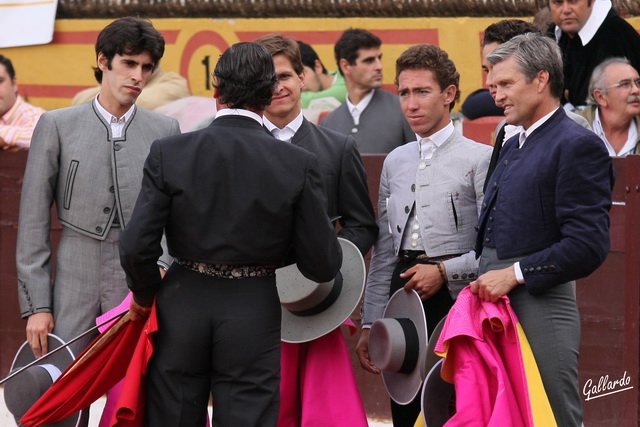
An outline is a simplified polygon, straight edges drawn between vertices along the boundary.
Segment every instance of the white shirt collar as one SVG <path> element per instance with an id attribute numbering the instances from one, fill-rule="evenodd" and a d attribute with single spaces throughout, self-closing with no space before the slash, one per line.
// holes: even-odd
<path id="1" fill-rule="evenodd" d="M 304 116 L 301 111 L 298 116 L 293 120 L 287 124 L 284 128 L 280 129 L 267 118 L 266 115 L 263 118 L 264 126 L 277 138 L 284 141 L 290 142 L 291 140 L 302 124 Z"/>
<path id="2" fill-rule="evenodd" d="M 433 153 L 438 148 L 450 137 L 454 130 L 454 126 L 451 120 L 447 125 L 430 136 L 422 138 L 417 133 L 416 135 L 419 151 L 420 149 L 421 158 L 431 158 L 433 154 L 427 146 L 429 143 L 433 143 Z M 430 153 L 426 155 L 426 153 Z"/>
<path id="3" fill-rule="evenodd" d="M 363 99 L 361 99 L 359 103 L 354 105 L 350 100 L 348 96 L 346 97 L 346 101 L 349 111 L 351 114 L 355 125 L 359 125 L 360 114 L 364 111 L 370 102 L 376 89 L 372 89 Z"/>
<path id="4" fill-rule="evenodd" d="M 229 108 L 224 108 L 216 111 L 216 116 L 214 120 L 216 120 L 221 117 L 226 116 L 233 115 L 237 115 L 254 119 L 256 121 L 261 125 L 263 125 L 263 118 L 259 115 L 251 111 L 243 109 Z"/>
<path id="5" fill-rule="evenodd" d="M 628 131 L 627 140 L 618 154 L 606 138 L 606 137 L 599 114 L 599 108 L 596 108 L 592 125 L 593 132 L 600 137 L 608 151 L 610 156 L 625 156 L 629 154 L 633 154 L 635 148 L 638 140 L 638 130 L 634 119 L 632 120 Z"/>
<path id="6" fill-rule="evenodd" d="M 612 6 L 611 0 L 593 0 L 593 4 L 591 14 L 587 21 L 578 34 L 582 42 L 582 46 L 586 46 L 591 41 L 606 18 Z M 562 36 L 562 31 L 560 27 L 556 25 L 555 32 L 556 41 L 560 40 Z"/>
<path id="7" fill-rule="evenodd" d="M 107 123 L 118 123 L 122 124 L 127 122 L 133 114 L 135 108 L 135 104 L 131 106 L 129 110 L 121 117 L 116 117 L 110 113 L 100 104 L 98 100 L 99 94 L 94 98 L 94 103 L 96 106 L 98 111 Z"/>
<path id="8" fill-rule="evenodd" d="M 559 107 L 544 116 L 534 123 L 527 129 L 522 132 L 519 143 L 521 149 L 524 144 L 525 140 L 538 128 L 544 124 L 560 107 Z M 524 134 L 524 137 L 521 136 Z"/>

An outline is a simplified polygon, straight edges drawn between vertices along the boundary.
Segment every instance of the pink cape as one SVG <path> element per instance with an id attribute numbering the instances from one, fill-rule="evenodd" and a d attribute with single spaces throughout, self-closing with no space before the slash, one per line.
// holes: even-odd
<path id="1" fill-rule="evenodd" d="M 337 329 L 315 340 L 300 344 L 282 343 L 281 370 L 281 400 L 278 427 L 368 427 L 368 421 L 356 382 L 350 357 L 341 329 Z M 349 319 L 346 323 L 352 330 L 356 327 Z"/>
<path id="2" fill-rule="evenodd" d="M 514 427 L 555 426 L 555 421 L 530 347 L 506 296 L 494 303 L 483 301 L 467 287 L 462 290 L 448 315 L 435 349 L 436 353 L 445 357 L 441 374 L 444 380 L 454 383 L 456 392 L 456 412 L 446 424 L 447 427 L 459 426 L 470 427 L 494 427 L 510 426 Z"/>

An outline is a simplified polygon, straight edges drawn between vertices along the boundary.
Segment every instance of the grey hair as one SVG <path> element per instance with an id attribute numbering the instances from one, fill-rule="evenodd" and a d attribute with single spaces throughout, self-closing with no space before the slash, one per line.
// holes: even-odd
<path id="1" fill-rule="evenodd" d="M 594 95 L 596 90 L 606 93 L 607 91 L 605 77 L 605 70 L 609 65 L 616 64 L 624 64 L 631 65 L 630 61 L 624 57 L 611 57 L 603 61 L 595 67 L 591 75 L 588 88 L 588 97 L 587 101 L 588 105 L 598 105 Z"/>
<path id="2" fill-rule="evenodd" d="M 548 71 L 549 77 L 551 95 L 555 98 L 559 100 L 562 96 L 564 86 L 563 63 L 561 51 L 555 41 L 548 37 L 537 33 L 526 33 L 515 37 L 499 46 L 491 53 L 487 57 L 488 62 L 493 66 L 498 63 L 513 57 L 528 82 L 532 81 L 540 71 Z"/>

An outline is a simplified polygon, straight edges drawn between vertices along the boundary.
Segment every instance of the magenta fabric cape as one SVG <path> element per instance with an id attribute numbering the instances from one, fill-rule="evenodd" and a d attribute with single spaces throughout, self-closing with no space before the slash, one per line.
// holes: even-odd
<path id="1" fill-rule="evenodd" d="M 369 425 L 355 378 L 350 357 L 341 329 L 337 329 L 312 341 L 300 344 L 282 343 L 281 368 L 281 400 L 278 427 L 365 427 Z M 350 327 L 354 325 L 349 321 L 344 323 Z"/>
<path id="2" fill-rule="evenodd" d="M 467 288 L 462 290 L 448 315 L 435 349 L 438 354 L 446 354 L 442 369 L 442 378 L 454 383 L 456 392 L 456 412 L 445 426 L 484 427 L 530 427 L 534 425 L 525 367 L 521 350 L 517 326 L 518 320 L 510 305 L 508 298 L 504 296 L 495 303 L 483 301 Z"/>

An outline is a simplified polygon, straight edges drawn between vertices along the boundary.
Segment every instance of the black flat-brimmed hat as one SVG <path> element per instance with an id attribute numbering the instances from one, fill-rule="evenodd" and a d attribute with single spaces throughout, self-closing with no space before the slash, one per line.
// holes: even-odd
<path id="1" fill-rule="evenodd" d="M 6 381 L 4 385 L 4 397 L 7 408 L 15 419 L 17 423 L 29 409 L 44 393 L 71 363 L 75 358 L 68 346 L 52 354 L 52 352 L 65 344 L 60 338 L 52 334 L 48 334 L 48 346 L 49 354 L 40 358 L 41 362 L 33 365 Z M 24 342 L 19 349 L 15 357 L 10 370 L 11 374 L 35 361 L 35 357 L 28 342 Z M 79 425 L 81 413 L 79 412 L 67 418 L 52 425 L 58 427 L 75 427 Z"/>

